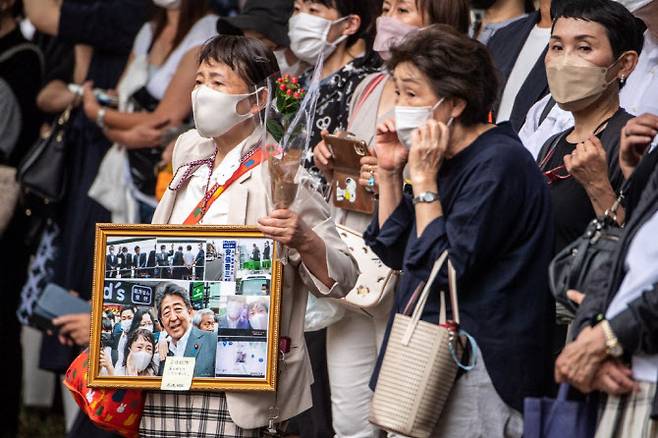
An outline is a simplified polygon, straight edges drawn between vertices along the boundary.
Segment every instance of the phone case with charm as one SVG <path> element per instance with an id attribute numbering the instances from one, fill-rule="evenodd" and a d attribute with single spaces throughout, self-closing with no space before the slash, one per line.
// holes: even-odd
<path id="1" fill-rule="evenodd" d="M 369 155 L 368 147 L 365 141 L 348 136 L 329 135 L 325 137 L 325 142 L 331 150 L 334 158 L 334 178 L 332 190 L 333 203 L 336 207 L 351 211 L 367 214 L 372 214 L 375 208 L 373 195 L 364 188 L 358 184 L 361 166 L 360 159 Z"/>

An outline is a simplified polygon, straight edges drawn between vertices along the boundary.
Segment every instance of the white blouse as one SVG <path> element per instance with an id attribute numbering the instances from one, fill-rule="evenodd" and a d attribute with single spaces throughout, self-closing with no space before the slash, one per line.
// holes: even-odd
<path id="1" fill-rule="evenodd" d="M 171 224 L 182 224 L 197 206 L 205 195 L 206 186 L 210 189 L 216 184 L 224 184 L 235 172 L 240 166 L 241 158 L 245 148 L 254 144 L 257 131 L 253 135 L 244 140 L 227 154 L 218 166 L 214 168 L 208 185 L 208 176 L 210 169 L 206 166 L 201 166 L 194 171 L 187 184 L 178 190 L 175 202 L 169 222 Z M 228 220 L 229 204 L 223 194 L 214 202 L 198 224 L 226 225 Z"/>
<path id="2" fill-rule="evenodd" d="M 186 53 L 193 48 L 200 46 L 217 34 L 217 24 L 218 16 L 212 14 L 199 19 L 193 26 L 181 42 L 169 55 L 163 64 L 159 66 L 149 66 L 149 71 L 148 80 L 146 87 L 149 93 L 157 99 L 161 100 L 164 96 L 169 84 L 175 73 L 181 60 Z M 144 25 L 137 35 L 133 47 L 134 57 L 147 56 L 153 37 L 153 24 L 149 22 Z"/>

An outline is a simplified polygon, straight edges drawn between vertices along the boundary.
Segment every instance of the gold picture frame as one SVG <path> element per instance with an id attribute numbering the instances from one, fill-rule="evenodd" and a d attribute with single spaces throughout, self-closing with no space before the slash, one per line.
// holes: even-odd
<path id="1" fill-rule="evenodd" d="M 277 245 L 252 226 L 203 226 L 98 224 L 96 228 L 88 385 L 92 388 L 123 388 L 160 390 L 164 363 L 171 354 L 180 355 L 184 339 L 184 356 L 196 355 L 195 372 L 190 391 L 276 391 L 277 376 L 282 268 L 276 253 Z M 186 314 L 187 305 L 168 306 L 169 302 L 184 301 L 183 294 L 170 294 L 169 300 L 161 299 L 162 315 L 156 307 L 158 295 L 165 292 L 188 290 L 188 302 L 193 310 Z M 214 312 L 215 331 L 208 335 L 211 318 L 204 314 L 206 307 Z M 146 368 L 134 375 L 148 360 L 148 354 L 132 354 L 140 349 L 149 353 L 149 343 L 153 354 Z M 131 307 L 134 320 L 137 310 L 140 321 L 121 324 L 122 314 L 127 322 Z M 154 326 L 150 336 L 146 334 L 151 317 Z M 216 335 L 216 348 L 212 359 L 212 337 Z M 130 326 L 124 339 L 122 325 Z M 193 318 L 197 312 L 200 325 L 196 326 Z M 101 353 L 105 364 L 111 361 L 111 366 L 101 366 Z M 132 349 L 128 345 L 129 333 Z"/>

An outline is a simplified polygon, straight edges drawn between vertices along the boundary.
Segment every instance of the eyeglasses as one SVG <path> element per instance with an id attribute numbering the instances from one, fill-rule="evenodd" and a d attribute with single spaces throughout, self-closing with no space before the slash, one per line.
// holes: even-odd
<path id="1" fill-rule="evenodd" d="M 543 173 L 549 186 L 556 182 L 569 179 L 573 176 L 567 171 L 564 164 L 544 172 Z"/>

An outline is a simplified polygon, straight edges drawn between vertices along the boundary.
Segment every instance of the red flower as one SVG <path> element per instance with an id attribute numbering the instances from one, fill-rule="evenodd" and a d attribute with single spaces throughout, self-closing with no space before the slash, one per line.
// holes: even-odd
<path id="1" fill-rule="evenodd" d="M 293 77 L 291 80 L 292 83 L 294 84 L 298 84 L 299 81 L 297 77 Z"/>
<path id="2" fill-rule="evenodd" d="M 294 98 L 298 100 L 302 97 L 301 96 L 299 92 L 295 92 L 293 95 Z"/>
<path id="3" fill-rule="evenodd" d="M 280 88 L 281 91 L 286 91 L 286 87 L 287 88 L 285 84 L 281 84 L 279 88 Z"/>
<path id="4" fill-rule="evenodd" d="M 286 92 L 287 95 L 290 96 L 294 93 L 293 92 L 291 89 L 288 89 Z"/>

